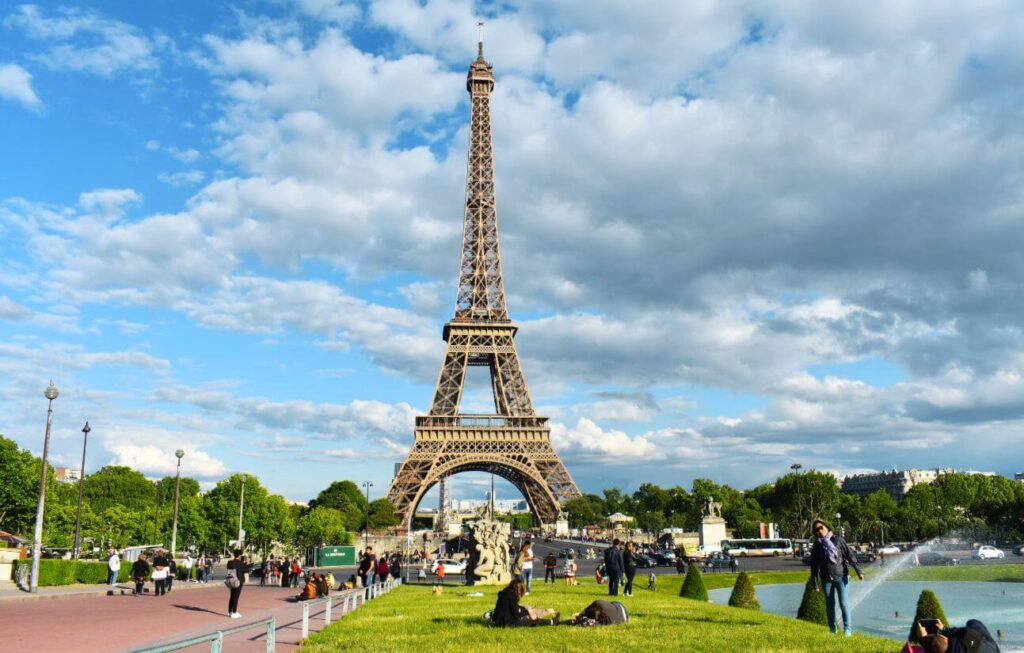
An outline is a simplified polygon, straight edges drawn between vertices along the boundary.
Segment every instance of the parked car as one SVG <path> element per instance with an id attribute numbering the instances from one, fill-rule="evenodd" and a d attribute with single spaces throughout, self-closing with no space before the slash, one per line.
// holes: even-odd
<path id="1" fill-rule="evenodd" d="M 659 566 L 657 561 L 654 557 L 647 555 L 643 554 L 639 554 L 635 556 L 636 560 L 636 564 L 638 568 L 652 568 Z"/>
<path id="2" fill-rule="evenodd" d="M 674 566 L 676 562 L 675 556 L 671 552 L 664 551 L 655 553 L 652 557 L 658 566 Z"/>
<path id="3" fill-rule="evenodd" d="M 447 558 L 434 560 L 431 566 L 431 573 L 436 575 L 438 566 L 439 564 L 443 563 L 444 565 L 446 575 L 461 574 L 465 573 L 466 564 L 466 560 L 456 560 Z"/>
<path id="4" fill-rule="evenodd" d="M 948 557 L 936 552 L 923 552 L 916 555 L 921 566 L 955 566 L 959 564 L 958 558 Z"/>
<path id="5" fill-rule="evenodd" d="M 703 565 L 707 570 L 714 571 L 726 571 L 731 569 L 733 558 L 728 554 L 721 552 L 712 552 L 703 560 Z"/>
<path id="6" fill-rule="evenodd" d="M 876 549 L 876 554 L 881 555 L 889 555 L 898 554 L 902 552 L 899 546 L 891 544 L 889 545 L 881 546 Z"/>
<path id="7" fill-rule="evenodd" d="M 981 560 L 988 559 L 994 559 L 992 558 L 1000 559 L 1005 557 L 1005 553 L 1001 550 L 991 545 L 982 545 L 973 551 L 972 556 L 973 558 Z"/>
<path id="8" fill-rule="evenodd" d="M 560 550 L 559 554 L 559 558 L 575 557 L 575 552 L 573 548 L 569 547 L 565 547 Z"/>
<path id="9" fill-rule="evenodd" d="M 877 554 L 872 551 L 855 551 L 855 555 L 857 562 L 874 562 L 877 558 Z"/>
<path id="10" fill-rule="evenodd" d="M 1013 554 L 1019 556 L 1024 556 L 1024 544 L 1020 544 L 1012 548 L 1012 550 Z"/>

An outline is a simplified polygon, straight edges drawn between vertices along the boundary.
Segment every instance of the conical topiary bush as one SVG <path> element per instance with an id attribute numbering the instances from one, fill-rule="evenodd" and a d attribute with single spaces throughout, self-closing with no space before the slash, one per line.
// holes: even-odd
<path id="1" fill-rule="evenodd" d="M 919 640 L 917 629 L 919 619 L 940 619 L 944 625 L 948 625 L 948 620 L 941 604 L 935 593 L 930 590 L 923 590 L 920 595 L 917 604 L 915 616 L 912 625 L 909 638 L 911 642 L 917 643 Z"/>
<path id="2" fill-rule="evenodd" d="M 824 591 L 816 591 L 813 576 L 806 584 L 801 603 L 798 610 L 797 617 L 798 619 L 825 626 L 828 626 L 828 620 L 826 606 L 826 599 Z"/>
<path id="3" fill-rule="evenodd" d="M 680 597 L 708 602 L 709 598 L 702 576 L 696 564 L 691 564 L 687 573 L 680 591 Z"/>
<path id="4" fill-rule="evenodd" d="M 737 577 L 734 587 L 728 602 L 730 606 L 757 610 L 761 609 L 753 583 L 746 572 L 741 572 Z"/>

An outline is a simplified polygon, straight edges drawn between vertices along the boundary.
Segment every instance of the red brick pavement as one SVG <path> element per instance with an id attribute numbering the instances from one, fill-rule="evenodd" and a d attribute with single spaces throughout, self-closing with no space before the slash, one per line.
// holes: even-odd
<path id="1" fill-rule="evenodd" d="M 0 650 L 39 653 L 110 653 L 158 643 L 165 643 L 245 624 L 273 614 L 277 622 L 277 651 L 297 650 L 301 634 L 302 605 L 287 600 L 299 593 L 297 589 L 248 585 L 244 587 L 239 604 L 242 619 L 229 619 L 226 613 L 229 592 L 221 583 L 211 583 L 209 587 L 174 591 L 162 597 L 147 594 L 137 597 L 129 595 L 73 597 L 56 600 L 41 600 L 6 602 L 0 608 Z M 224 653 L 265 651 L 265 629 L 254 629 L 225 638 Z M 310 608 L 310 633 L 323 629 L 323 605 Z M 188 651 L 209 651 L 208 644 Z M 335 621 L 341 609 L 336 604 L 334 615 Z"/>

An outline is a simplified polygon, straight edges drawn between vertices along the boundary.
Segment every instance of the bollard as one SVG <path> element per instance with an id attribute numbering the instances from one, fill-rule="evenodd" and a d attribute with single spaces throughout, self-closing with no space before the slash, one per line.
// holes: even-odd
<path id="1" fill-rule="evenodd" d="M 303 611 L 301 633 L 301 639 L 304 640 L 308 637 L 309 629 L 309 603 L 303 603 Z"/>
<path id="2" fill-rule="evenodd" d="M 330 625 L 331 619 L 331 614 L 333 599 L 329 597 L 326 604 L 325 609 L 325 618 L 324 616 L 325 623 L 325 627 Z"/>
<path id="3" fill-rule="evenodd" d="M 266 653 L 275 653 L 276 649 L 276 618 L 271 618 L 267 625 L 266 648 Z"/>

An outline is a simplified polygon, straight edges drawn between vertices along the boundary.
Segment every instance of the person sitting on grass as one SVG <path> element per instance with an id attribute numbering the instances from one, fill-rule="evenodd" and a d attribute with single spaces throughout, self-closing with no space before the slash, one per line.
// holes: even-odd
<path id="1" fill-rule="evenodd" d="M 520 600 L 525 593 L 525 583 L 522 578 L 517 577 L 512 580 L 508 586 L 499 592 L 494 610 L 490 614 L 490 619 L 493 625 L 502 627 L 519 626 L 558 625 L 560 614 L 551 609 L 540 609 L 520 604 Z"/>
<path id="2" fill-rule="evenodd" d="M 964 628 L 951 628 L 944 626 L 941 620 L 937 620 L 937 627 L 933 633 L 929 633 L 923 624 L 918 623 L 918 632 L 920 643 L 920 650 L 926 653 L 999 653 L 1000 648 L 985 625 L 980 620 L 972 619 L 967 621 Z"/>
<path id="3" fill-rule="evenodd" d="M 628 622 L 628 612 L 624 604 L 618 601 L 596 600 L 579 613 L 575 615 L 572 624 L 579 626 L 616 625 Z"/>

